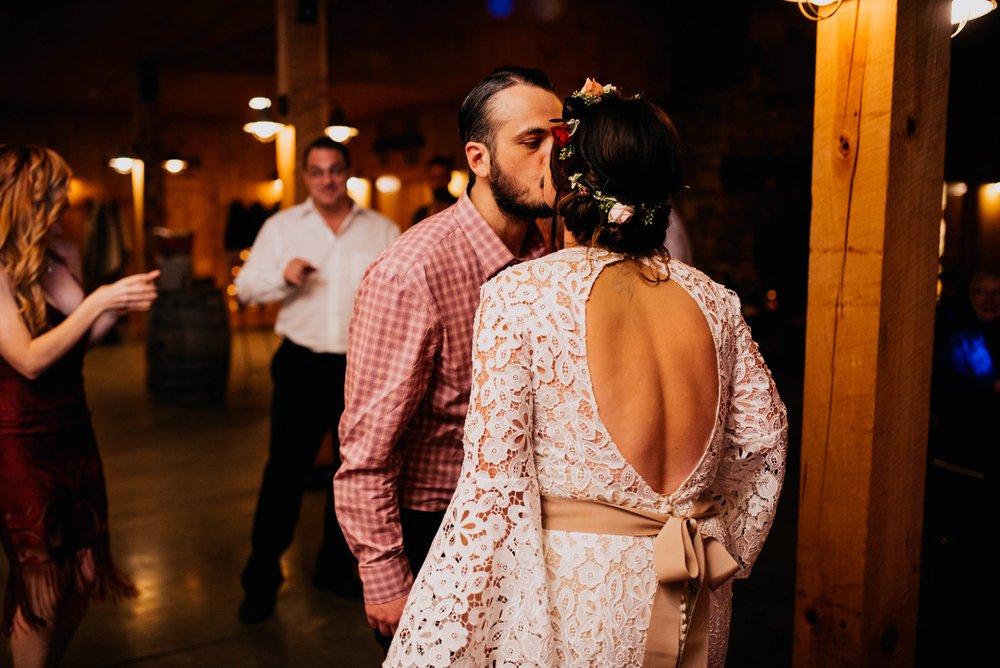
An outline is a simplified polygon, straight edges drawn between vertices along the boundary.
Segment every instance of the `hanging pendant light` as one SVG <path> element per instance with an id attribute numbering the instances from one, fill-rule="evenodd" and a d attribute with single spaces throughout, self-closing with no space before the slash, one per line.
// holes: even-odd
<path id="1" fill-rule="evenodd" d="M 181 173 L 189 167 L 189 161 L 181 157 L 175 152 L 170 152 L 160 164 L 162 168 L 170 174 L 176 175 Z"/>
<path id="2" fill-rule="evenodd" d="M 279 121 L 272 109 L 272 104 L 270 99 L 266 97 L 254 97 L 249 101 L 248 106 L 256 111 L 254 119 L 243 126 L 244 131 L 253 135 L 258 141 L 265 142 L 273 141 L 276 136 L 285 126 L 284 122 Z"/>
<path id="3" fill-rule="evenodd" d="M 336 102 L 330 115 L 325 132 L 328 137 L 337 142 L 346 144 L 351 139 L 359 134 L 359 130 L 348 122 L 343 108 Z"/>
<path id="4" fill-rule="evenodd" d="M 123 175 L 131 173 L 138 159 L 130 154 L 125 149 L 121 149 L 117 156 L 110 159 L 108 165 L 118 173 Z"/>

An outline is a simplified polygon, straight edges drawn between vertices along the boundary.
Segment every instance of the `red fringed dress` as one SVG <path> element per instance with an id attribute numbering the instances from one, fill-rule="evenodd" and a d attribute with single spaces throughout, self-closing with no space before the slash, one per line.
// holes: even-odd
<path id="1" fill-rule="evenodd" d="M 117 599 L 136 595 L 135 586 L 113 564 L 109 548 L 106 493 L 102 467 L 84 393 L 82 369 L 86 337 L 34 381 L 23 377 L 0 356 L 0 535 L 9 565 L 0 633 L 11 634 L 16 609 L 20 608 L 24 618 L 33 628 L 44 624 L 40 601 L 56 602 L 60 592 L 93 580 L 93 600 Z M 65 317 L 50 306 L 47 315 L 53 327 Z"/>

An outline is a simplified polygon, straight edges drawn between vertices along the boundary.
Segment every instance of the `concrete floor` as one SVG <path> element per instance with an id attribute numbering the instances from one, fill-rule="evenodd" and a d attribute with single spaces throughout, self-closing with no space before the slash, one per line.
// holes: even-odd
<path id="1" fill-rule="evenodd" d="M 102 345 L 90 351 L 85 370 L 91 406 L 108 482 L 112 550 L 120 566 L 134 578 L 141 591 L 141 598 L 118 605 L 93 605 L 66 657 L 66 667 L 140 666 L 144 668 L 242 666 L 377 666 L 382 656 L 365 622 L 362 605 L 312 588 L 310 580 L 320 532 L 323 495 L 317 490 L 306 495 L 296 539 L 283 561 L 287 579 L 274 617 L 259 625 L 243 626 L 235 616 L 242 593 L 237 580 L 247 552 L 253 507 L 265 457 L 270 387 L 268 364 L 277 341 L 268 331 L 242 331 L 234 334 L 229 389 L 223 406 L 180 406 L 156 402 L 145 389 L 145 348 L 140 342 Z M 792 599 L 794 587 L 794 537 L 797 470 L 792 469 L 774 530 L 750 580 L 737 584 L 729 666 L 785 666 L 790 662 Z M 0 639 L 0 668 L 10 666 L 9 650 Z"/>
<path id="2" fill-rule="evenodd" d="M 376 666 L 382 657 L 365 621 L 361 604 L 313 589 L 310 582 L 321 526 L 323 494 L 318 491 L 307 493 L 295 542 L 283 560 L 287 581 L 281 593 L 275 616 L 260 625 L 244 626 L 235 615 L 242 593 L 237 580 L 248 550 L 252 514 L 265 457 L 270 384 L 267 367 L 276 341 L 268 332 L 250 332 L 234 336 L 229 390 L 224 407 L 173 406 L 152 400 L 145 387 L 145 350 L 142 344 L 102 345 L 90 351 L 86 364 L 87 388 L 108 482 L 112 550 L 120 567 L 133 577 L 141 592 L 140 598 L 115 606 L 104 604 L 92 606 L 63 664 L 68 667 L 141 666 L 145 668 L 247 666 Z M 0 640 L 0 667 L 10 666 L 9 648 Z"/>

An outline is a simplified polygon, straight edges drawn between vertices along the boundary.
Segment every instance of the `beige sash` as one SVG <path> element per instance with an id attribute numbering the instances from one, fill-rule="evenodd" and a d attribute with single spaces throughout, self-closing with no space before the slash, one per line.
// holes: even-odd
<path id="1" fill-rule="evenodd" d="M 706 495 L 701 498 L 686 516 L 666 515 L 608 505 L 601 502 L 541 496 L 542 525 L 545 529 L 618 535 L 654 536 L 654 567 L 659 585 L 654 597 L 650 627 L 647 633 L 644 668 L 707 666 L 709 605 L 697 605 L 703 583 L 715 590 L 738 570 L 738 565 L 719 541 L 710 537 L 702 537 L 697 521 L 717 514 L 713 500 Z"/>

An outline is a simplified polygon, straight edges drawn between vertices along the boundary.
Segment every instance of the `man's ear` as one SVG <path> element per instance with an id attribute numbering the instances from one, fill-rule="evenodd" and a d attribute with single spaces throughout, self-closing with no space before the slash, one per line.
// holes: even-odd
<path id="1" fill-rule="evenodd" d="M 490 155 L 488 150 L 484 143 L 470 141 L 465 146 L 465 153 L 470 170 L 474 173 L 476 177 L 484 180 L 488 180 L 490 169 Z"/>

